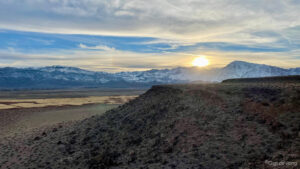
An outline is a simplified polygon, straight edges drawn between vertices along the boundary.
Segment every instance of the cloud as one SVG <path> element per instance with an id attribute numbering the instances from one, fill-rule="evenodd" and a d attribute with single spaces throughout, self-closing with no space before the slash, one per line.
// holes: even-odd
<path id="1" fill-rule="evenodd" d="M 0 1 L 0 27 L 10 29 L 18 29 L 42 32 L 93 34 L 125 36 L 141 36 L 198 41 L 213 39 L 219 36 L 227 35 L 234 36 L 235 33 L 241 32 L 248 33 L 253 31 L 270 30 L 280 30 L 295 26 L 300 25 L 299 12 L 300 2 L 289 0 L 284 1 L 280 0 L 275 0 L 271 3 L 266 0 L 213 0 L 209 1 L 203 0 L 175 0 L 171 1 L 165 0 L 140 0 L 136 1 L 128 0 L 68 0 L 26 0 L 22 1 L 14 0 Z M 239 33 L 236 37 L 241 37 Z M 246 41 L 252 39 L 245 39 Z"/>
<path id="2" fill-rule="evenodd" d="M 136 43 L 133 44 L 146 45 L 152 45 L 154 49 L 155 48 L 162 51 L 166 51 L 178 49 L 180 47 L 182 47 L 193 46 L 197 44 L 195 42 L 191 42 L 182 40 L 164 39 L 154 39 L 152 40 Z M 158 46 L 160 45 L 165 45 L 163 46 Z"/>
<path id="3" fill-rule="evenodd" d="M 48 40 L 36 38 L 28 38 L 28 40 L 34 41 L 38 43 L 42 43 L 44 45 L 52 45 L 54 42 L 54 40 Z"/>
<path id="4" fill-rule="evenodd" d="M 289 68 L 290 67 L 297 67 L 300 65 L 299 50 L 295 50 L 287 52 L 256 52 L 256 53 L 244 51 L 227 51 L 205 50 L 196 48 L 185 52 L 146 53 L 142 53 L 118 50 L 111 50 L 107 51 L 101 50 L 83 50 L 79 49 L 70 51 L 71 50 L 60 50 L 50 51 L 43 53 L 23 53 L 15 50 L 13 54 L 6 50 L 0 50 L 0 60 L 1 66 L 14 66 L 18 67 L 37 66 L 62 65 L 65 66 L 73 66 L 91 70 L 115 72 L 126 71 L 148 70 L 153 68 L 158 69 L 171 68 L 181 66 L 191 66 L 191 63 L 194 58 L 200 55 L 205 55 L 210 61 L 212 67 L 222 67 L 234 60 L 242 60 L 257 63 L 267 64 Z"/>
<path id="5" fill-rule="evenodd" d="M 0 65 L 33 65 L 38 64 L 42 65 L 57 64 L 76 66 L 98 70 L 106 70 L 113 71 L 152 68 L 165 68 L 179 66 L 188 66 L 192 57 L 203 54 L 208 56 L 215 65 L 221 66 L 233 60 L 242 60 L 268 63 L 279 66 L 292 67 L 299 65 L 300 31 L 300 2 L 295 0 L 240 0 L 139 0 L 10 0 L 0 1 Z M 24 31 L 39 32 L 30 34 L 29 39 Z M 18 30 L 11 34 L 10 30 Z"/>
<path id="6" fill-rule="evenodd" d="M 146 70 L 154 68 L 170 68 L 174 66 L 179 66 L 178 62 L 180 59 L 180 57 L 175 55 L 159 54 L 143 53 L 139 53 L 127 51 L 115 50 L 103 51 L 105 50 L 83 50 L 79 49 L 77 50 L 60 50 L 50 51 L 43 53 L 23 53 L 19 51 L 12 53 L 6 50 L 0 50 L 0 63 L 2 63 L 2 66 L 14 66 L 18 67 L 35 66 L 44 66 L 55 65 L 72 66 L 84 68 L 92 70 L 103 71 L 117 72 L 122 71 L 127 71 Z M 174 58 L 174 60 L 170 62 L 170 58 Z"/>
<path id="7" fill-rule="evenodd" d="M 116 49 L 112 48 L 111 48 L 107 46 L 97 45 L 99 46 L 87 46 L 83 44 L 80 43 L 79 46 L 80 48 L 85 49 L 98 50 L 109 51 L 113 51 Z"/>

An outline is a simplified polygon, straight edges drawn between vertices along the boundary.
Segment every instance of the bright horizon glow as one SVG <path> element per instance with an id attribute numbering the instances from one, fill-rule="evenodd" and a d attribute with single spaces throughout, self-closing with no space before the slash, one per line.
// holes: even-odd
<path id="1" fill-rule="evenodd" d="M 204 56 L 200 56 L 202 57 L 198 57 L 193 60 L 192 65 L 195 66 L 200 67 L 204 67 L 209 65 L 209 60 Z"/>

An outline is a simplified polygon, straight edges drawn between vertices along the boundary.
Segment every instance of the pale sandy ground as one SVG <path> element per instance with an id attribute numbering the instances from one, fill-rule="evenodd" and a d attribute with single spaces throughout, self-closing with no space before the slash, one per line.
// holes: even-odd
<path id="1" fill-rule="evenodd" d="M 137 97 L 138 96 L 89 96 L 91 97 L 75 98 L 57 98 L 37 99 L 0 99 L 0 110 L 6 109 L 25 108 L 37 108 L 53 106 L 64 106 L 68 105 L 72 106 L 76 106 L 88 104 L 98 104 L 102 103 L 107 104 L 122 104 Z"/>
<path id="2" fill-rule="evenodd" d="M 94 115 L 100 115 L 113 108 L 117 107 L 120 104 L 89 104 L 91 105 L 71 106 L 63 106 L 36 108 L 25 108 L 16 109 L 0 110 L 0 140 L 4 137 L 9 137 L 22 134 L 22 135 L 34 130 L 41 129 L 39 128 L 47 127 L 58 124 L 70 123 L 90 117 Z"/>
<path id="3" fill-rule="evenodd" d="M 111 109 L 127 102 L 137 97 L 139 93 L 134 90 L 130 96 L 130 91 L 107 91 L 109 92 L 101 91 L 74 91 L 68 94 L 61 91 L 59 92 L 47 91 L 48 95 L 42 91 L 33 91 L 31 94 L 26 91 L 6 93 L 4 97 L 0 97 L 0 138 L 9 137 L 16 135 L 18 135 L 49 126 L 60 124 L 71 123 L 96 115 L 100 115 Z M 56 96 L 55 98 L 50 95 Z M 3 93 L 0 94 L 2 96 Z"/>
<path id="4" fill-rule="evenodd" d="M 15 161 L 17 158 L 6 153 L 9 149 L 5 146 L 13 144 L 16 145 L 16 151 L 27 151 L 21 147 L 24 146 L 24 140 L 30 138 L 34 135 L 45 135 L 45 131 L 53 132 L 53 129 L 60 130 L 76 124 L 83 120 L 91 117 L 105 114 L 107 111 L 117 107 L 135 98 L 144 92 L 143 90 L 126 90 L 120 89 L 116 90 L 110 89 L 95 89 L 87 90 L 63 90 L 53 91 L 48 90 L 42 91 L 0 91 L 0 168 L 9 168 L 9 166 L 3 166 L 1 162 L 4 158 L 3 154 L 9 155 L 8 161 Z M 16 167 L 20 169 L 24 167 Z"/>

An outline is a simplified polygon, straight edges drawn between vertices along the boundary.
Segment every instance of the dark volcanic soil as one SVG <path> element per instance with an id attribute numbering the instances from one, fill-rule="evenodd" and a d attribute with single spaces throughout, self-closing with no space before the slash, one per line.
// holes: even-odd
<path id="1" fill-rule="evenodd" d="M 234 84 L 188 85 L 156 86 L 138 98 L 122 106 L 107 112 L 103 115 L 90 118 L 65 127 L 48 129 L 28 138 L 13 141 L 7 140 L 0 145 L 0 166 L 14 168 L 108 168 L 205 168 L 209 169 L 216 168 L 273 168 L 269 164 L 265 164 L 265 160 L 276 161 L 298 162 L 299 168 L 300 132 L 300 84 L 273 85 L 269 84 L 253 84 L 249 85 L 236 83 Z M 288 168 L 293 168 L 293 166 L 284 166 Z"/>

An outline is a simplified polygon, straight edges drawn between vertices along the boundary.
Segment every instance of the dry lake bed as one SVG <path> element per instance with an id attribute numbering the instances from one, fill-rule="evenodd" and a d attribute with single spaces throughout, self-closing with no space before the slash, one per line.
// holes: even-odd
<path id="1" fill-rule="evenodd" d="M 116 107 L 129 101 L 141 94 L 145 92 L 145 90 L 127 89 L 85 89 L 77 90 L 74 89 L 70 90 L 45 90 L 37 91 L 39 90 L 31 91 L 0 91 L 0 139 L 4 137 L 8 137 L 16 135 L 25 134 L 28 132 L 55 125 L 66 124 L 85 119 L 94 115 L 100 115 L 111 109 Z"/>

